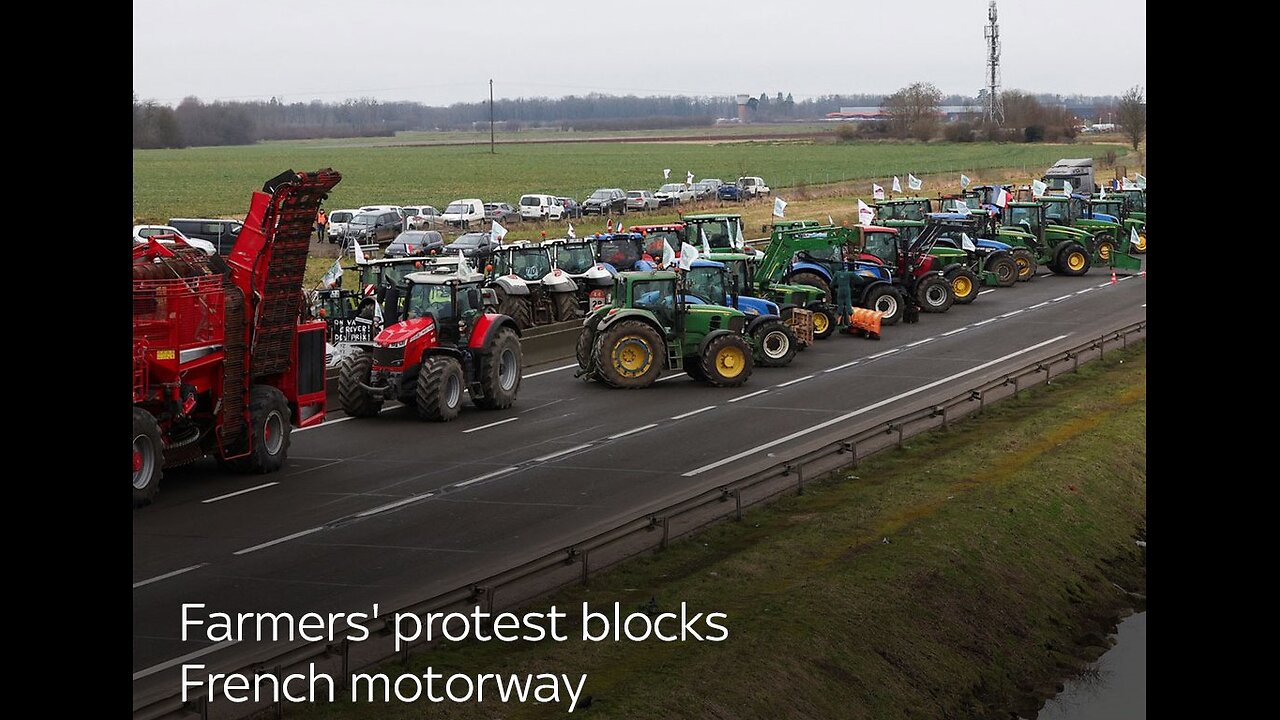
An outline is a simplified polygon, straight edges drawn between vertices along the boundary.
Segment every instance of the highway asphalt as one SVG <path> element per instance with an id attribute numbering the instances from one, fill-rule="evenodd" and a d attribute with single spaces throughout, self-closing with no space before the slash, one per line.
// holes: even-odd
<path id="1" fill-rule="evenodd" d="M 1146 277 L 1132 276 L 1112 285 L 1103 268 L 1076 279 L 1042 274 L 1029 283 L 985 291 L 976 302 L 941 315 L 923 314 L 918 324 L 886 327 L 881 341 L 836 335 L 799 354 L 787 369 L 757 368 L 742 389 L 706 387 L 681 374 L 665 377 L 649 390 L 623 391 L 573 378 L 573 359 L 526 368 L 516 405 L 504 412 L 466 408 L 457 420 L 442 424 L 420 422 L 407 407 L 391 409 L 372 419 L 346 419 L 336 407 L 325 425 L 294 432 L 286 469 L 259 477 L 225 474 L 211 460 L 166 472 L 156 504 L 134 511 L 133 616 L 135 688 L 162 680 L 175 684 L 180 662 L 217 662 L 221 648 L 180 640 L 181 603 L 205 602 L 208 611 L 355 611 L 379 602 L 384 612 L 526 561 L 700 489 L 713 488 L 764 464 L 790 445 L 902 413 L 1059 347 L 1068 347 L 1146 317 Z"/>

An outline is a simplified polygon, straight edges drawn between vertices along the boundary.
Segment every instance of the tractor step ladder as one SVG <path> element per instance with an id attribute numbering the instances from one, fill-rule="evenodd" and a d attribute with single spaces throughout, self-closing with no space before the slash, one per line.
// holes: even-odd
<path id="1" fill-rule="evenodd" d="M 684 357 L 681 340 L 673 337 L 666 343 L 667 351 L 667 367 L 670 369 L 683 369 L 683 359 Z"/>

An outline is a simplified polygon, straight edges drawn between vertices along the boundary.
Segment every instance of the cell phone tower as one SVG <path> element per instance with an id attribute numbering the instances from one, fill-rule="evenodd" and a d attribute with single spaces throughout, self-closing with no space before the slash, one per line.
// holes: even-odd
<path id="1" fill-rule="evenodd" d="M 1001 48 L 996 0 L 990 0 L 988 13 L 989 23 L 984 29 L 984 37 L 988 43 L 987 73 L 988 77 L 986 117 L 988 122 L 1000 125 L 1004 123 L 1004 111 L 1000 88 L 1001 75 L 999 65 Z"/>

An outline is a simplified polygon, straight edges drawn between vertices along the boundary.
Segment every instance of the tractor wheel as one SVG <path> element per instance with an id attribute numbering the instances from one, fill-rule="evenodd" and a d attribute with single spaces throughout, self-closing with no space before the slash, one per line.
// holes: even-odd
<path id="1" fill-rule="evenodd" d="M 1110 265 L 1112 254 L 1115 250 L 1115 242 L 1109 238 L 1099 240 L 1096 246 L 1096 257 L 1101 261 Z"/>
<path id="2" fill-rule="evenodd" d="M 1147 251 L 1147 235 L 1145 230 L 1143 230 L 1138 233 L 1138 242 L 1136 245 L 1132 245 L 1136 254 L 1145 254 Z"/>
<path id="3" fill-rule="evenodd" d="M 464 384 L 464 378 L 461 366 L 455 358 L 443 355 L 435 355 L 425 358 L 419 371 L 415 395 L 415 406 L 420 419 L 446 422 L 456 418 L 461 409 Z"/>
<path id="4" fill-rule="evenodd" d="M 992 258 L 986 265 L 986 270 L 997 275 L 998 287 L 1012 287 L 1019 279 L 1019 268 L 1013 257 L 1001 254 Z"/>
<path id="5" fill-rule="evenodd" d="M 781 321 L 767 321 L 759 325 L 753 332 L 754 346 L 753 360 L 757 364 L 764 367 L 783 367 L 789 364 L 794 358 L 798 348 L 798 342 L 793 331 Z"/>
<path id="6" fill-rule="evenodd" d="M 558 321 L 564 321 L 576 319 L 581 317 L 581 311 L 576 297 L 573 292 L 559 292 L 552 295 L 555 316 Z"/>
<path id="7" fill-rule="evenodd" d="M 979 279 L 977 275 L 967 268 L 955 268 L 947 276 L 954 294 L 956 304 L 971 304 L 979 294 Z"/>
<path id="8" fill-rule="evenodd" d="M 1071 242 L 1064 245 L 1057 254 L 1056 263 L 1059 273 L 1068 276 L 1082 276 L 1088 272 L 1091 262 L 1087 251 L 1077 243 Z"/>
<path id="9" fill-rule="evenodd" d="M 589 366 L 595 340 L 595 332 L 590 327 L 584 326 L 580 331 L 579 335 L 576 342 L 576 357 L 579 366 L 582 370 L 586 370 Z"/>
<path id="10" fill-rule="evenodd" d="M 135 508 L 150 504 L 157 494 L 159 482 L 163 475 L 164 448 L 161 432 L 157 422 L 150 413 L 134 406 L 133 411 L 133 503 Z"/>
<path id="11" fill-rule="evenodd" d="M 704 348 L 701 359 L 700 368 L 705 383 L 720 387 L 737 387 L 743 385 L 750 376 L 752 368 L 752 354 L 750 346 L 743 336 L 737 334 L 730 333 L 714 337 Z"/>
<path id="12" fill-rule="evenodd" d="M 819 288 L 824 292 L 824 296 L 828 302 L 834 302 L 835 296 L 832 294 L 830 284 L 819 275 L 815 273 L 806 271 L 800 271 L 787 278 L 786 282 L 790 284 L 799 284 L 808 285 Z"/>
<path id="13" fill-rule="evenodd" d="M 606 329 L 597 343 L 595 363 L 597 375 L 607 384 L 615 388 L 634 389 L 648 387 L 654 383 L 663 368 L 666 355 L 665 343 L 661 335 L 651 326 L 641 321 L 621 321 Z"/>
<path id="14" fill-rule="evenodd" d="M 504 409 L 510 407 L 515 400 L 522 376 L 522 355 L 520 342 L 514 331 L 507 327 L 498 331 L 491 345 L 480 359 L 479 378 L 484 397 L 480 399 L 473 398 L 474 405 L 482 409 Z"/>
<path id="15" fill-rule="evenodd" d="M 826 309 L 816 309 L 812 309 L 813 317 L 814 339 L 824 339 L 831 336 L 835 331 L 836 326 L 835 317 Z"/>
<path id="16" fill-rule="evenodd" d="M 496 288 L 499 300 L 498 312 L 509 316 L 515 321 L 520 330 L 525 330 L 532 326 L 532 319 L 531 306 L 527 296 L 517 296 L 509 295 L 500 288 Z"/>
<path id="17" fill-rule="evenodd" d="M 1017 281 L 1024 282 L 1031 280 L 1034 276 L 1038 265 L 1034 253 L 1025 248 L 1017 248 L 1012 251 L 1012 257 L 1017 268 Z"/>
<path id="18" fill-rule="evenodd" d="M 361 384 L 369 384 L 373 358 L 370 352 L 360 352 L 349 356 L 342 361 L 339 372 L 338 392 L 340 405 L 346 414 L 353 417 L 372 417 L 380 412 L 383 401 L 362 387 Z"/>
<path id="19" fill-rule="evenodd" d="M 916 298 L 922 312 L 939 313 L 946 312 L 955 301 L 955 295 L 950 282 L 946 278 L 935 275 L 930 275 L 920 279 L 916 289 Z"/>
<path id="20" fill-rule="evenodd" d="M 702 371 L 701 358 L 697 356 L 685 357 L 683 365 L 685 373 L 692 379 L 696 381 L 705 381 L 706 377 Z"/>
<path id="21" fill-rule="evenodd" d="M 881 320 L 882 326 L 896 325 L 901 319 L 905 308 L 905 303 L 901 294 L 898 289 L 889 285 L 876 285 L 869 290 L 864 300 L 864 306 L 869 309 L 880 311 L 884 314 Z"/>
<path id="22" fill-rule="evenodd" d="M 251 438 L 251 449 L 249 455 L 232 460 L 227 464 L 236 472 L 247 474 L 260 474 L 277 471 L 283 466 L 290 442 L 291 424 L 290 412 L 285 394 L 274 386 L 257 384 L 250 387 L 249 415 Z"/>

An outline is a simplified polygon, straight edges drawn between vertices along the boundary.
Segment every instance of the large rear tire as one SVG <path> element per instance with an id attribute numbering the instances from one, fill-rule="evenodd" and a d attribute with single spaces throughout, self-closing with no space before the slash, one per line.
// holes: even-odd
<path id="1" fill-rule="evenodd" d="M 880 311 L 884 314 L 881 320 L 882 326 L 896 325 L 901 319 L 905 308 L 905 303 L 901 294 L 897 288 L 889 285 L 876 285 L 869 290 L 864 300 L 864 306 L 869 309 Z"/>
<path id="2" fill-rule="evenodd" d="M 935 275 L 929 275 L 919 280 L 916 289 L 916 300 L 923 312 L 940 313 L 948 311 L 955 301 L 955 295 L 950 282 L 946 278 Z"/>
<path id="3" fill-rule="evenodd" d="M 373 358 L 369 352 L 359 352 L 344 359 L 340 365 L 338 386 L 339 402 L 344 412 L 349 416 L 361 418 L 374 416 L 379 413 L 383 404 L 383 400 L 362 387 L 369 384 Z"/>
<path id="4" fill-rule="evenodd" d="M 576 319 L 581 317 L 581 310 L 574 292 L 558 292 L 552 294 L 553 305 L 556 319 L 561 322 Z"/>
<path id="5" fill-rule="evenodd" d="M 1023 248 L 1016 248 L 1012 252 L 1013 259 L 1017 268 L 1017 282 L 1025 282 L 1031 280 L 1035 275 L 1038 265 L 1035 255 L 1029 249 Z"/>
<path id="6" fill-rule="evenodd" d="M 464 378 L 461 366 L 455 358 L 443 355 L 436 355 L 425 358 L 419 371 L 414 398 L 416 411 L 420 418 L 433 421 L 446 422 L 456 418 L 461 409 L 464 384 Z"/>
<path id="7" fill-rule="evenodd" d="M 702 353 L 700 367 L 703 382 L 719 387 L 738 387 L 746 382 L 752 372 L 752 349 L 743 336 L 731 332 L 714 338 L 706 345 Z"/>
<path id="8" fill-rule="evenodd" d="M 648 387 L 655 382 L 665 363 L 666 349 L 662 336 L 651 326 L 643 322 L 631 320 L 618 322 L 605 330 L 595 345 L 595 356 L 596 371 L 601 380 L 614 388 L 633 389 Z"/>
<path id="9" fill-rule="evenodd" d="M 962 267 L 953 269 L 947 276 L 954 294 L 956 304 L 970 304 L 978 297 L 980 282 L 978 276 L 970 270 Z"/>
<path id="10" fill-rule="evenodd" d="M 986 264 L 985 270 L 996 274 L 998 287 L 1012 287 L 1019 279 L 1019 267 L 1012 256 L 1002 254 L 992 257 Z"/>
<path id="11" fill-rule="evenodd" d="M 753 361 L 762 367 L 783 367 L 789 364 L 794 358 L 798 349 L 798 341 L 790 327 L 780 321 L 770 321 L 759 324 L 753 332 L 754 344 Z"/>
<path id="12" fill-rule="evenodd" d="M 502 288 L 498 287 L 496 293 L 499 299 L 498 312 L 507 315 L 513 319 L 521 331 L 533 326 L 531 304 L 528 296 L 509 295 Z"/>
<path id="13" fill-rule="evenodd" d="M 292 426 L 287 399 L 282 391 L 272 386 L 259 384 L 251 386 L 249 409 L 251 451 L 247 456 L 230 461 L 229 466 L 237 472 L 248 474 L 263 474 L 279 470 L 284 464 L 290 442 Z"/>
<path id="14" fill-rule="evenodd" d="M 1082 276 L 1090 270 L 1091 260 L 1087 251 L 1077 243 L 1071 242 L 1065 244 L 1059 251 L 1056 258 L 1057 272 L 1066 276 Z"/>
<path id="15" fill-rule="evenodd" d="M 520 342 L 515 332 L 508 327 L 499 330 L 485 354 L 480 359 L 479 376 L 484 398 L 473 398 L 474 405 L 482 409 L 506 409 L 514 403 L 522 377 L 522 354 Z"/>
<path id="16" fill-rule="evenodd" d="M 800 284 L 813 286 L 821 289 L 827 302 L 834 302 L 835 298 L 827 281 L 819 275 L 815 273 L 807 271 L 801 271 L 795 273 L 787 278 L 786 282 L 789 284 Z"/>
<path id="17" fill-rule="evenodd" d="M 154 499 L 158 491 L 159 482 L 163 476 L 164 452 L 163 440 L 157 421 L 150 413 L 134 406 L 133 413 L 133 504 L 137 508 L 150 504 Z"/>

